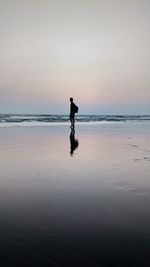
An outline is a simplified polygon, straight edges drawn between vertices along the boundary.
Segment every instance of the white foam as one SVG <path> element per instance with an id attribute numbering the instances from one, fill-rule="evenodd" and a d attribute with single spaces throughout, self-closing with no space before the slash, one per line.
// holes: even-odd
<path id="1" fill-rule="evenodd" d="M 69 121 L 65 122 L 39 122 L 31 121 L 29 122 L 10 122 L 0 123 L 0 128 L 4 128 L 21 127 L 41 127 L 54 126 L 58 125 L 56 126 L 70 125 L 70 123 Z M 108 121 L 90 121 L 88 122 L 77 122 L 74 124 L 79 125 L 104 125 L 121 124 L 125 122 L 118 121 L 120 122 Z"/>

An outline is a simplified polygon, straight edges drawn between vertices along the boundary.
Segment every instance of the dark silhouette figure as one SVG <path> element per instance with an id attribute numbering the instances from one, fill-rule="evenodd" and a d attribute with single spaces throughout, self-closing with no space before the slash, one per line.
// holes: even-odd
<path id="1" fill-rule="evenodd" d="M 75 112 L 76 114 L 78 112 L 78 108 L 73 101 L 73 99 L 71 96 L 70 101 L 70 118 L 71 126 L 69 126 L 73 129 L 74 129 L 75 123 Z"/>
<path id="2" fill-rule="evenodd" d="M 78 147 L 79 143 L 77 139 L 75 139 L 75 130 L 73 129 L 71 129 L 70 136 L 70 155 L 73 156 L 74 150 Z"/>

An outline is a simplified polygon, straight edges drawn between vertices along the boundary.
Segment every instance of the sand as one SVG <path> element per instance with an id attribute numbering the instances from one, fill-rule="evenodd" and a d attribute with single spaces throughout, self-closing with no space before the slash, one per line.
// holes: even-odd
<path id="1" fill-rule="evenodd" d="M 47 127 L 28 127 L 0 128 L 0 167 L 1 171 L 0 180 L 0 258 L 2 267 L 63 266 L 67 267 L 74 266 L 108 267 L 137 266 L 141 267 L 150 266 L 150 169 L 150 122 L 127 123 L 96 125 L 76 125 L 75 133 L 71 133 L 69 125 L 54 125 Z"/>

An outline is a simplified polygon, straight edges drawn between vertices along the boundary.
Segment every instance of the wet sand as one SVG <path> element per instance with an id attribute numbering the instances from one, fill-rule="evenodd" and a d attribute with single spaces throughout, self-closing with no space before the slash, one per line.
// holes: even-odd
<path id="1" fill-rule="evenodd" d="M 68 125 L 61 125 L 45 127 L 28 127 L 0 128 L 0 167 L 1 171 L 0 180 L 0 259 L 1 267 L 28 267 L 61 266 L 68 267 L 72 266 L 109 267 L 128 267 L 132 266 L 141 267 L 150 266 L 150 123 L 146 122 L 134 123 L 107 124 L 101 125 L 76 125 L 75 132 L 71 133 Z"/>

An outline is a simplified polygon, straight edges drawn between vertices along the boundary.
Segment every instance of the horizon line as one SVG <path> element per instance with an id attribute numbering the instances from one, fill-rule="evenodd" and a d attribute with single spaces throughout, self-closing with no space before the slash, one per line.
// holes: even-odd
<path id="1" fill-rule="evenodd" d="M 76 116 L 150 116 L 150 114 L 139 113 L 133 114 L 123 114 L 119 113 L 115 114 L 111 113 L 112 114 L 108 113 L 101 113 L 97 114 L 95 113 L 87 114 L 89 113 L 83 114 L 77 114 L 76 112 Z M 0 112 L 0 115 L 41 115 L 45 116 L 44 115 L 48 116 L 53 115 L 63 115 L 67 116 L 68 115 L 69 117 L 69 112 L 67 113 L 20 113 L 16 112 L 18 113 L 14 113 L 8 112 L 9 113 L 4 112 Z"/>

